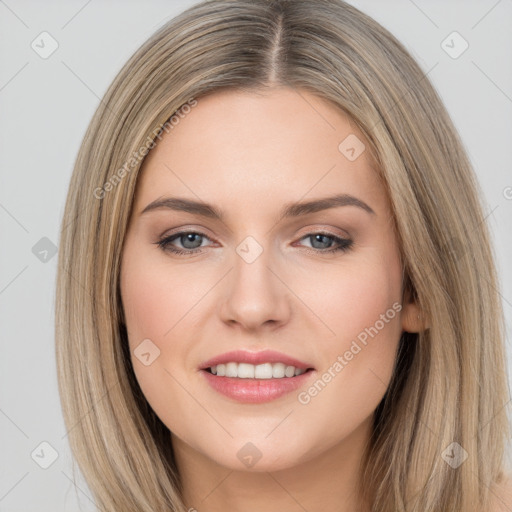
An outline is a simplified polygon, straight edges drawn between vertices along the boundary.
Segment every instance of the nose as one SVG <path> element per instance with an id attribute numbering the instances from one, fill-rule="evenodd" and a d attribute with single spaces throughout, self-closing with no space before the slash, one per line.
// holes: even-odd
<path id="1" fill-rule="evenodd" d="M 264 328 L 276 329 L 289 321 L 291 310 L 291 302 L 292 294 L 286 283 L 286 277 L 280 269 L 282 268 L 268 250 L 264 250 L 253 261 L 236 252 L 233 258 L 233 268 L 226 277 L 223 290 L 224 294 L 220 304 L 220 316 L 223 322 L 238 325 L 246 330 L 255 331 Z"/>

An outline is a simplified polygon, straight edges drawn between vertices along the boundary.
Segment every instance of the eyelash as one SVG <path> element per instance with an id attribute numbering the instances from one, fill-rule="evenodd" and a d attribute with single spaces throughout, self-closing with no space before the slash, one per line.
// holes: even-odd
<path id="1" fill-rule="evenodd" d="M 328 253 L 330 254 L 339 252 L 343 253 L 348 251 L 352 248 L 353 240 L 341 238 L 326 232 L 319 231 L 319 232 L 308 233 L 299 240 L 317 235 L 321 235 L 332 239 L 338 246 L 334 248 L 327 249 L 323 249 L 306 248 L 308 252 L 312 252 L 318 254 L 324 254 Z M 205 238 L 209 238 L 206 234 L 196 231 L 182 231 L 162 239 L 156 243 L 163 251 L 172 253 L 178 255 L 190 255 L 202 252 L 200 248 L 190 249 L 184 250 L 175 248 L 170 245 L 173 240 L 187 234 L 195 234 Z"/>

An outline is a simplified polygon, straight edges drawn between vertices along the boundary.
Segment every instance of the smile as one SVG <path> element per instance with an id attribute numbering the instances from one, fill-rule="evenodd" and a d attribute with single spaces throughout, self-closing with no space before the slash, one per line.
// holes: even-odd
<path id="1" fill-rule="evenodd" d="M 309 364 L 282 353 L 268 350 L 257 352 L 244 351 L 239 350 L 226 353 L 204 362 L 199 368 L 208 385 L 217 393 L 237 402 L 257 404 L 275 400 L 296 390 L 305 384 L 315 372 L 314 368 Z"/>
<path id="2" fill-rule="evenodd" d="M 230 362 L 226 364 L 220 364 L 209 367 L 209 370 L 213 375 L 244 379 L 258 379 L 289 378 L 300 375 L 306 372 L 306 369 L 301 369 L 291 365 L 286 365 L 280 362 L 274 363 L 265 363 L 256 365 L 245 363 Z"/>

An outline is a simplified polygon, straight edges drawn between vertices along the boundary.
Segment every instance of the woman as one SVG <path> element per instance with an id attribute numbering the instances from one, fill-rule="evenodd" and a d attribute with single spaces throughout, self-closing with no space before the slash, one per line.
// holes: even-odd
<path id="1" fill-rule="evenodd" d="M 127 62 L 108 90 L 87 131 L 72 176 L 61 235 L 56 316 L 59 387 L 72 450 L 99 507 L 105 511 L 279 510 L 460 512 L 510 510 L 503 459 L 508 433 L 503 323 L 491 249 L 474 175 L 450 118 L 428 79 L 402 45 L 377 22 L 340 0 L 250 1 L 214 0 L 197 4 L 163 26 Z"/>

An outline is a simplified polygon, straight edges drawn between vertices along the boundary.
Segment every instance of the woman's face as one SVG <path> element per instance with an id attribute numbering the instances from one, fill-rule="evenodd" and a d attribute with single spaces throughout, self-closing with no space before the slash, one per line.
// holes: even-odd
<path id="1" fill-rule="evenodd" d="M 139 180 L 122 259 L 121 290 L 133 366 L 139 385 L 153 410 L 172 432 L 173 444 L 228 468 L 264 471 L 290 468 L 340 446 L 351 447 L 369 436 L 372 415 L 389 385 L 401 331 L 410 329 L 416 306 L 402 304 L 401 269 L 389 201 L 372 165 L 364 136 L 348 118 L 328 103 L 307 92 L 283 88 L 262 94 L 225 91 L 200 99 L 147 156 Z"/>

